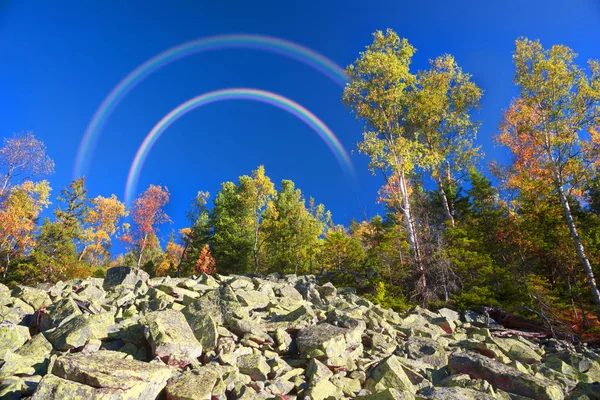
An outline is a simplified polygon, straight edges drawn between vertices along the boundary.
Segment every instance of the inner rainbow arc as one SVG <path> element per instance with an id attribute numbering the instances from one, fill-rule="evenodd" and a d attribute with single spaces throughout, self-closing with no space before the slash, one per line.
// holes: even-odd
<path id="1" fill-rule="evenodd" d="M 125 188 L 125 201 L 127 205 L 131 204 L 134 195 L 136 191 L 141 171 L 151 149 L 167 128 L 184 115 L 195 109 L 215 102 L 229 100 L 250 100 L 269 104 L 284 110 L 297 117 L 313 129 L 325 142 L 333 153 L 348 178 L 355 182 L 356 178 L 355 170 L 348 154 L 343 146 L 333 132 L 317 117 L 311 112 L 299 104 L 281 95 L 267 91 L 249 88 L 232 88 L 214 91 L 193 98 L 179 105 L 163 117 L 152 129 L 147 135 L 138 149 L 130 167 Z"/>

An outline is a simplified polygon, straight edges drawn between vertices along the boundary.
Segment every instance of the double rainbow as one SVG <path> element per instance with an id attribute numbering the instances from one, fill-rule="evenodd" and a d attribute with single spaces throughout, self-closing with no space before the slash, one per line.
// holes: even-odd
<path id="1" fill-rule="evenodd" d="M 325 56 L 298 44 L 281 39 L 261 35 L 239 34 L 213 36 L 184 43 L 171 48 L 153 57 L 140 65 L 130 73 L 108 94 L 94 114 L 86 130 L 78 149 L 73 172 L 73 178 L 75 179 L 83 175 L 87 169 L 101 129 L 109 117 L 128 92 L 154 72 L 176 60 L 201 52 L 231 48 L 245 48 L 263 50 L 284 55 L 304 63 L 322 72 L 342 87 L 349 80 L 343 69 Z"/>
<path id="2" fill-rule="evenodd" d="M 194 109 L 216 102 L 228 100 L 251 100 L 269 104 L 284 110 L 295 116 L 312 128 L 325 142 L 333 153 L 349 178 L 355 179 L 355 172 L 347 152 L 334 134 L 321 120 L 308 110 L 299 104 L 283 96 L 270 92 L 256 89 L 242 88 L 233 88 L 214 91 L 193 98 L 183 103 L 164 116 L 153 128 L 148 134 L 139 148 L 133 162 L 130 167 L 125 189 L 125 201 L 127 205 L 131 204 L 137 188 L 139 177 L 145 161 L 150 151 L 165 130 L 177 120 Z"/>

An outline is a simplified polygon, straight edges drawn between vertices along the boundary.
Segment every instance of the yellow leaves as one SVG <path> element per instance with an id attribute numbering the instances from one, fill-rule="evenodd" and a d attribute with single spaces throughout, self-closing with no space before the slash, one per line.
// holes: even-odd
<path id="1" fill-rule="evenodd" d="M 166 244 L 165 255 L 167 260 L 173 265 L 178 265 L 181 258 L 183 254 L 184 250 L 183 246 L 180 245 L 171 240 Z"/>
<path id="2" fill-rule="evenodd" d="M 99 196 L 90 201 L 91 205 L 84 217 L 84 221 L 87 225 L 83 232 L 83 236 L 82 240 L 86 248 L 84 252 L 86 256 L 92 263 L 96 263 L 109 256 L 109 251 L 111 243 L 111 238 L 117 233 L 120 220 L 128 215 L 124 205 L 114 194 L 107 198 Z M 126 233 L 129 229 L 129 225 L 127 225 Z"/>
<path id="3" fill-rule="evenodd" d="M 34 242 L 33 234 L 36 228 L 36 221 L 41 211 L 48 206 L 49 200 L 50 188 L 47 181 L 43 181 L 36 183 L 27 181 L 20 185 L 13 187 L 5 198 L 0 202 L 0 251 L 7 252 L 12 255 L 17 254 L 23 254 L 27 252 Z"/>

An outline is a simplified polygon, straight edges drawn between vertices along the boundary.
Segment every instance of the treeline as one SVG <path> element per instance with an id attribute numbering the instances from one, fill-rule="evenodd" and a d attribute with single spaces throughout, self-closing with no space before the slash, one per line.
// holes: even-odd
<path id="1" fill-rule="evenodd" d="M 508 105 L 494 139 L 511 153 L 509 164 L 490 163 L 490 177 L 478 167 L 483 156 L 475 142 L 480 123 L 475 119 L 484 92 L 449 54 L 433 59 L 428 70 L 413 72 L 410 66 L 416 49 L 391 31 L 374 33 L 374 41 L 348 69 L 351 82 L 346 86 L 342 101 L 364 125 L 364 137 L 357 149 L 370 158 L 370 169 L 384 178 L 379 197 L 386 214 L 345 226 L 336 225 L 324 206 L 307 197 L 288 179 L 275 186 L 262 167 L 234 182 L 225 182 L 211 202 L 208 193 L 199 192 L 188 212 L 189 227 L 170 234 L 162 243 L 157 229 L 170 220 L 163 210 L 170 197 L 166 188 L 151 186 L 128 211 L 116 197 L 87 199 L 83 178 L 63 190 L 54 218 L 38 221 L 39 212 L 48 205 L 49 183 L 31 179 L 51 172 L 53 164 L 32 134 L 26 133 L 8 139 L 0 153 L 1 182 L 0 229 L 3 280 L 10 283 L 32 283 L 90 275 L 101 275 L 108 266 L 120 264 L 137 265 L 154 275 L 183 276 L 202 273 L 278 273 L 317 274 L 340 285 L 350 285 L 380 304 L 401 309 L 410 304 L 440 305 L 448 303 L 460 308 L 498 305 L 510 310 L 522 306 L 547 318 L 559 320 L 576 329 L 598 325 L 600 297 L 595 279 L 599 272 L 600 246 L 600 63 L 591 60 L 585 69 L 576 63 L 576 53 L 561 44 L 546 50 L 537 40 L 517 39 L 513 56 L 518 96 Z M 116 239 L 124 241 L 129 252 L 111 258 L 110 245 Z"/>

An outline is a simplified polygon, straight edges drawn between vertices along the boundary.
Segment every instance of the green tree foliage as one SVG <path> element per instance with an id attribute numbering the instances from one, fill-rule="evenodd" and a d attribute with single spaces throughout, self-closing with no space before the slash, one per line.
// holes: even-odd
<path id="1" fill-rule="evenodd" d="M 417 77 L 410 72 L 410 65 L 415 49 L 406 39 L 401 39 L 392 29 L 384 33 L 380 31 L 375 32 L 373 42 L 347 70 L 351 82 L 344 90 L 343 101 L 365 125 L 363 140 L 359 145 L 359 151 L 369 156 L 370 160 L 369 168 L 374 172 L 382 172 L 388 187 L 397 189 L 388 191 L 403 214 L 404 223 L 411 248 L 413 262 L 419 273 L 418 292 L 423 293 L 427 288 L 425 272 L 414 215 L 411 206 L 410 191 L 410 178 L 415 169 L 415 164 L 421 151 L 421 144 L 415 139 L 414 130 L 409 121 L 408 111 Z"/>
<path id="2" fill-rule="evenodd" d="M 447 194 L 448 189 L 454 188 L 462 176 L 480 156 L 480 148 L 473 145 L 479 123 L 472 121 L 472 112 L 479 107 L 482 91 L 471 79 L 471 75 L 464 73 L 451 55 L 444 55 L 431 61 L 430 69 L 418 73 L 415 87 L 410 95 L 411 100 L 408 106 L 408 120 L 415 132 L 415 139 L 422 145 L 417 163 L 419 168 L 428 172 L 436 183 L 438 192 L 446 218 L 454 226 L 454 212 L 453 205 Z"/>
<path id="3" fill-rule="evenodd" d="M 241 190 L 239 186 L 231 182 L 224 182 L 215 198 L 210 221 L 213 232 L 211 239 L 211 248 L 219 271 L 230 271 L 234 273 L 243 273 L 252 271 L 254 266 L 253 253 L 254 242 L 253 237 L 254 228 L 253 221 L 253 213 L 247 202 L 242 201 Z"/>
<path id="4" fill-rule="evenodd" d="M 293 182 L 289 180 L 282 180 L 280 189 L 276 194 L 274 199 L 268 203 L 263 221 L 264 243 L 264 251 L 267 261 L 266 270 L 284 273 L 306 274 L 311 273 L 316 263 L 316 257 L 320 248 L 325 228 L 330 218 L 323 205 L 315 206 L 314 199 L 310 199 L 310 208 L 307 209 L 302 191 L 296 189 Z"/>

